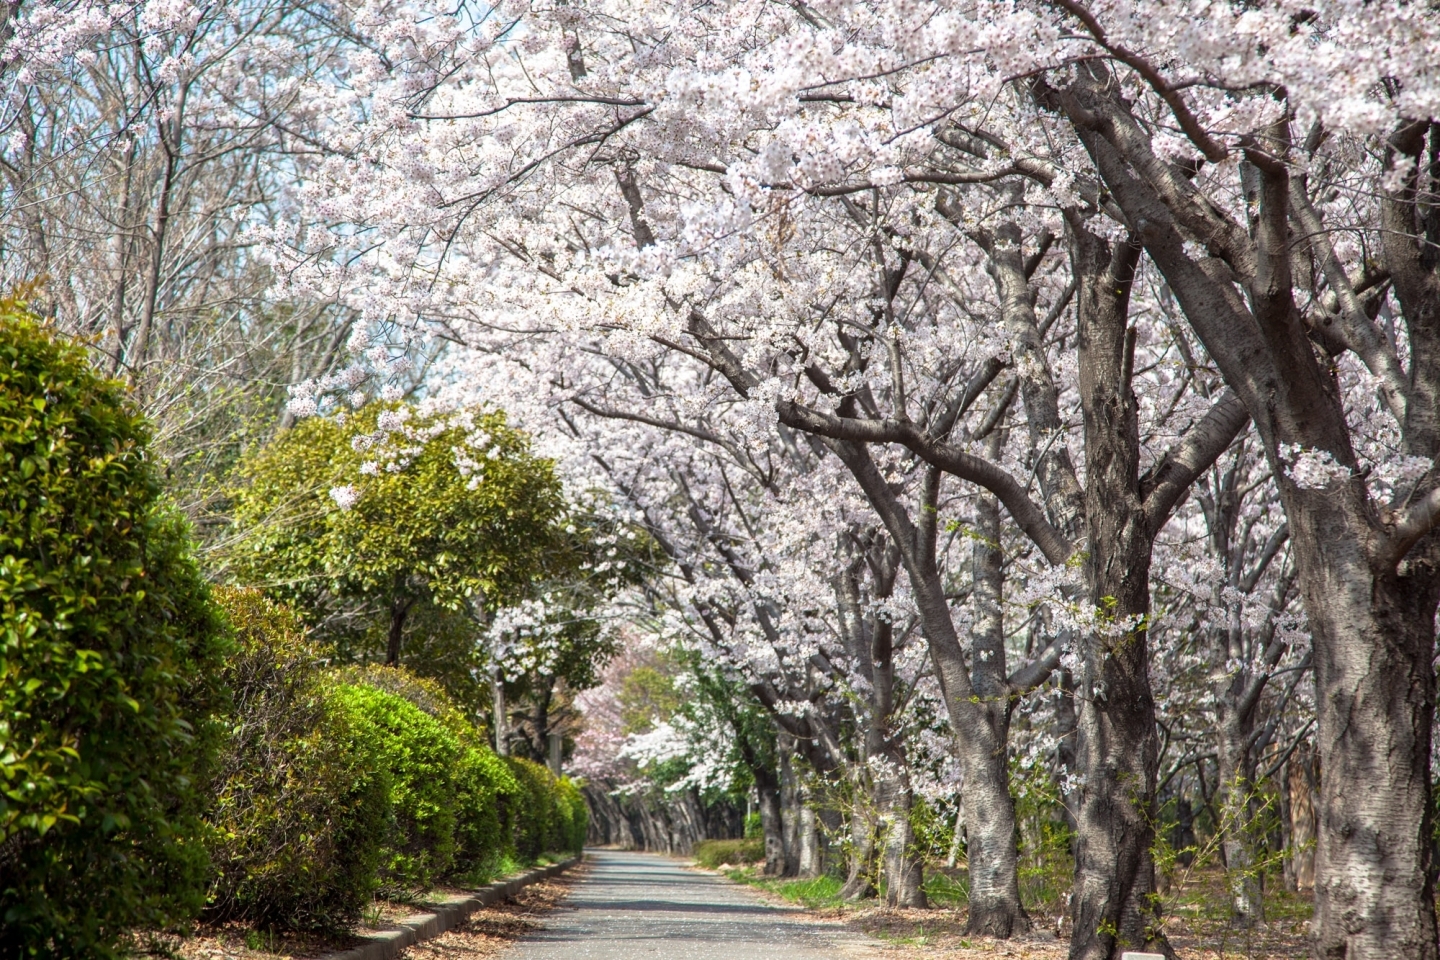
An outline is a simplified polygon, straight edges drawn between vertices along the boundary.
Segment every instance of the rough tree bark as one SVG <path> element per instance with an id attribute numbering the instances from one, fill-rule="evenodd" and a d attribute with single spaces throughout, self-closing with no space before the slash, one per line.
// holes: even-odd
<path id="1" fill-rule="evenodd" d="M 775 771 L 763 765 L 758 765 L 751 770 L 754 777 L 762 828 L 764 848 L 764 858 L 763 875 L 776 877 L 784 875 L 786 863 L 781 805 L 781 784 Z"/>
<path id="2" fill-rule="evenodd" d="M 1315 856 L 1316 816 L 1314 800 L 1319 778 L 1313 750 L 1307 742 L 1296 749 L 1286 763 L 1286 789 L 1288 796 L 1288 817 L 1287 846 L 1284 872 L 1287 887 L 1293 892 L 1308 894 L 1313 892 L 1315 881 Z"/>
<path id="3" fill-rule="evenodd" d="M 1316 742 L 1325 776 L 1321 779 L 1313 952 L 1318 959 L 1373 960 L 1401 956 L 1432 960 L 1437 956 L 1434 894 L 1430 873 L 1430 744 L 1435 688 L 1432 664 L 1440 555 L 1433 530 L 1440 508 L 1434 468 L 1397 503 L 1377 505 L 1366 490 L 1326 350 L 1311 343 L 1294 300 L 1290 221 L 1304 222 L 1303 181 L 1291 182 L 1289 121 L 1284 118 L 1244 152 L 1260 178 L 1254 236 L 1205 199 L 1183 171 L 1157 157 L 1109 73 L 1093 64 L 1081 70 L 1059 102 L 1079 132 L 1115 201 L 1164 275 L 1190 325 L 1254 419 L 1280 487 L 1312 635 L 1317 713 Z M 1390 137 L 1391 151 L 1417 162 L 1404 187 L 1385 195 L 1382 244 L 1410 338 L 1411 370 L 1396 378 L 1393 353 L 1369 349 L 1385 340 L 1362 311 L 1342 309 L 1355 294 L 1348 281 L 1334 286 L 1342 307 L 1326 330 L 1347 343 L 1387 387 L 1403 433 L 1405 453 L 1433 459 L 1440 450 L 1436 400 L 1440 395 L 1440 211 L 1417 202 L 1416 171 L 1436 172 L 1437 131 L 1429 124 L 1409 124 Z M 1287 450 L 1322 451 L 1344 472 L 1320 487 L 1301 487 L 1288 470 Z M 1312 252 L 1325 262 L 1324 236 L 1305 230 Z M 1197 258 L 1185 246 L 1197 238 L 1209 255 Z"/>
<path id="4" fill-rule="evenodd" d="M 798 817 L 798 853 L 797 876 L 808 879 L 822 876 L 825 870 L 824 851 L 820 835 L 818 818 L 813 805 L 813 799 L 807 790 L 802 789 L 801 793 Z"/>
<path id="5" fill-rule="evenodd" d="M 1146 635 L 1149 612 L 1149 575 L 1154 536 L 1141 494 L 1137 405 L 1132 392 L 1134 333 L 1128 327 L 1128 300 L 1140 254 L 1138 242 L 1122 241 L 1112 247 L 1071 216 L 1076 271 L 1080 279 L 1077 300 L 1077 342 L 1087 470 L 1085 578 L 1095 625 L 1083 633 L 1082 673 L 1078 685 L 1077 761 L 1082 778 L 1077 812 L 1076 877 L 1072 903 L 1071 960 L 1102 960 L 1125 948 L 1170 951 L 1158 929 L 1152 845 L 1158 763 L 1158 747 Z"/>

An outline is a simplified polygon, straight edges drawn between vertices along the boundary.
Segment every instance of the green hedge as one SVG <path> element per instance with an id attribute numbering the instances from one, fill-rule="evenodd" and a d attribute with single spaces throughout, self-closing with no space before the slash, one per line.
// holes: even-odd
<path id="1" fill-rule="evenodd" d="M 293 611 L 265 599 L 258 591 L 221 588 L 216 596 L 235 630 L 240 652 L 227 663 L 225 677 L 234 694 L 236 709 L 212 789 L 210 848 L 214 872 L 207 913 L 214 919 L 239 919 L 264 926 L 328 930 L 353 924 L 374 895 L 390 819 L 391 774 L 340 699 L 323 682 L 320 659 Z"/>
<path id="2" fill-rule="evenodd" d="M 561 777 L 556 785 L 561 806 L 564 811 L 561 843 L 553 849 L 578 852 L 583 849 L 588 827 L 588 806 L 579 787 L 567 777 Z"/>
<path id="3" fill-rule="evenodd" d="M 503 860 L 516 858 L 517 852 L 513 831 L 507 829 L 503 817 L 522 789 L 509 765 L 493 753 L 483 737 L 436 680 L 416 676 L 403 668 L 374 665 L 339 669 L 334 675 L 341 682 L 378 689 L 409 702 L 444 728 L 459 743 L 459 754 L 451 771 L 455 804 L 455 846 L 453 873 L 470 874 L 490 872 Z"/>
<path id="4" fill-rule="evenodd" d="M 490 874 L 509 862 L 529 862 L 546 853 L 578 850 L 583 845 L 587 813 L 583 797 L 571 782 L 530 761 L 497 758 L 478 731 L 437 684 L 392 667 L 321 668 L 294 615 L 249 591 L 223 590 L 219 593 L 239 636 L 240 652 L 227 667 L 237 706 L 212 809 L 212 855 L 217 869 L 209 910 L 215 918 L 234 918 L 274 927 L 307 928 L 338 927 L 352 922 L 377 888 L 406 893 L 444 880 Z"/>
<path id="5" fill-rule="evenodd" d="M 203 902 L 207 872 L 202 823 L 203 789 L 221 732 L 212 718 L 224 699 L 218 679 L 227 641 L 189 547 L 187 527 L 164 502 L 156 467 L 146 454 L 149 430 L 120 384 L 97 375 L 82 347 L 59 338 L 12 299 L 0 302 L 0 957 L 109 957 L 129 928 L 163 928 L 193 916 Z"/>
<path id="6" fill-rule="evenodd" d="M 0 301 L 0 958 L 119 956 L 131 932 L 175 929 L 208 908 L 210 916 L 277 927 L 326 928 L 351 924 L 380 885 L 412 889 L 583 843 L 584 808 L 572 786 L 537 765 L 496 758 L 477 729 L 439 687 L 395 669 L 331 671 L 308 642 L 295 615 L 252 591 L 221 589 L 213 599 L 192 557 L 186 526 L 163 500 L 158 473 L 146 453 L 148 428 L 120 385 L 95 373 L 84 349 L 57 337 L 14 300 Z"/>
<path id="7" fill-rule="evenodd" d="M 458 792 L 455 774 L 461 755 L 460 741 L 442 724 L 402 697 L 367 685 L 343 685 L 335 694 L 357 729 L 359 739 L 368 755 L 375 757 L 390 781 L 390 822 L 383 853 L 380 873 L 383 884 L 397 888 L 428 887 L 449 873 L 455 859 Z"/>
<path id="8" fill-rule="evenodd" d="M 533 859 L 546 852 L 579 851 L 583 846 L 588 818 L 588 809 L 578 788 L 566 778 L 557 778 L 543 765 L 521 758 L 506 758 L 506 763 L 521 788 L 514 798 L 504 798 L 502 813 L 517 856 L 523 859 Z"/>

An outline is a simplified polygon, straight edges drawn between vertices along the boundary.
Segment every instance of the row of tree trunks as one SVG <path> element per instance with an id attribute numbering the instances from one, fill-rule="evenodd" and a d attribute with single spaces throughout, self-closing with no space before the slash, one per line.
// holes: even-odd
<path id="1" fill-rule="evenodd" d="M 743 817 L 741 812 L 723 803 L 706 808 L 692 790 L 659 797 L 644 795 L 617 795 L 613 784 L 598 780 L 586 783 L 582 790 L 589 809 L 587 844 L 689 856 L 700 841 L 711 839 L 735 839 L 743 833 Z"/>

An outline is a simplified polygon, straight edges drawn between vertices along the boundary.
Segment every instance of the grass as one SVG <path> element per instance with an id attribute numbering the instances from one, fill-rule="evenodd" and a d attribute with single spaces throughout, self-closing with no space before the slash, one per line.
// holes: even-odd
<path id="1" fill-rule="evenodd" d="M 844 883 L 833 875 L 804 879 L 787 879 L 765 878 L 752 868 L 727 871 L 727 877 L 773 894 L 788 902 L 810 909 L 838 908 L 843 904 L 839 894 Z"/>
<path id="2" fill-rule="evenodd" d="M 718 869 L 727 864 L 739 866 L 753 863 L 764 859 L 764 850 L 763 841 L 755 839 L 741 839 L 739 840 L 712 840 L 704 841 L 696 845 L 693 856 L 700 865 L 710 869 Z"/>
<path id="3" fill-rule="evenodd" d="M 929 905 L 940 908 L 956 908 L 968 904 L 969 888 L 968 875 L 963 871 L 940 868 L 931 868 L 926 874 L 923 885 Z"/>
<path id="4" fill-rule="evenodd" d="M 529 864 L 522 863 L 506 854 L 468 872 L 454 876 L 452 882 L 461 887 L 481 887 L 502 878 L 507 877 L 526 869 Z M 543 856 L 538 863 L 547 859 Z"/>

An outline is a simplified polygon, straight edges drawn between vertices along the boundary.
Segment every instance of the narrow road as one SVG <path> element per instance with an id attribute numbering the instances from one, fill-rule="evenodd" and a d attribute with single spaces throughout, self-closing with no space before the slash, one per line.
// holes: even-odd
<path id="1" fill-rule="evenodd" d="M 834 926 L 807 920 L 802 912 L 768 905 L 749 890 L 687 868 L 672 859 L 653 854 L 587 850 L 588 870 L 559 908 L 544 919 L 544 927 L 515 945 L 503 956 L 508 960 L 637 960 L 655 957 L 679 960 L 832 960 L 843 957 L 862 957 L 870 952 L 864 939 Z"/>

